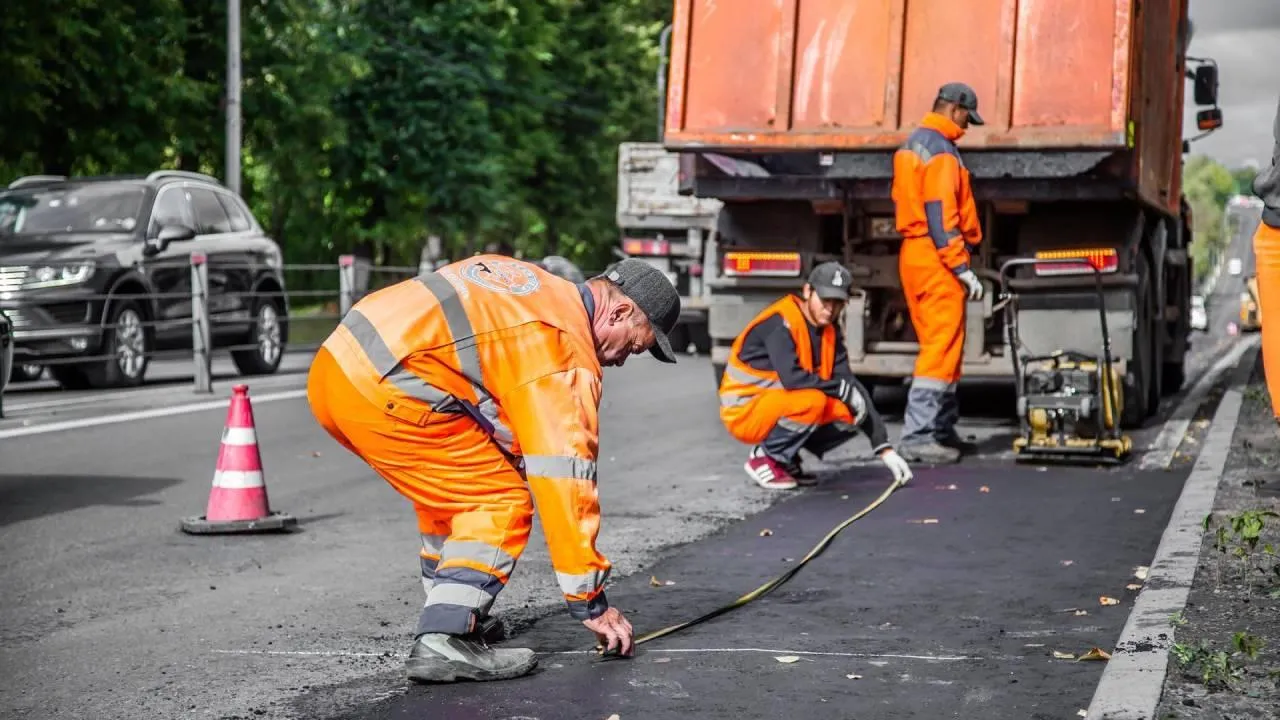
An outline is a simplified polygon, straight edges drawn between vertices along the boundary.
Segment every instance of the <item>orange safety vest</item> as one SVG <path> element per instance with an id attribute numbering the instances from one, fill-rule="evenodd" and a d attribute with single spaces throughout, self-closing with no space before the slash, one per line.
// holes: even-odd
<path id="1" fill-rule="evenodd" d="M 818 374 L 824 381 L 833 377 L 836 349 L 836 327 L 834 323 L 825 327 L 822 334 L 820 366 L 816 371 L 813 365 L 813 351 L 809 326 L 801 311 L 801 298 L 789 294 L 766 308 L 752 320 L 737 338 L 732 346 L 720 388 L 720 417 L 726 424 L 735 422 L 738 417 L 747 412 L 751 402 L 757 395 L 767 390 L 784 388 L 776 370 L 762 371 L 742 362 L 739 357 L 743 344 L 748 335 L 757 325 L 776 314 L 780 315 L 788 328 L 797 350 L 799 365 L 808 372 Z"/>
<path id="2" fill-rule="evenodd" d="M 895 204 L 896 229 L 904 239 L 904 250 L 909 245 L 923 244 L 935 251 L 945 266 L 952 270 L 968 265 L 970 247 L 980 245 L 983 235 L 971 186 L 971 177 L 961 158 L 955 142 L 965 131 L 944 115 L 929 112 L 894 156 L 892 198 Z M 909 242 L 929 238 L 927 243 Z"/>
<path id="3" fill-rule="evenodd" d="M 578 286 L 528 263 L 497 255 L 479 255 L 371 293 L 357 302 L 324 344 L 351 383 L 366 398 L 399 420 L 424 426 L 432 412 L 468 412 L 523 469 L 535 497 L 562 591 L 570 603 L 591 601 L 601 591 L 611 565 L 594 547 L 599 524 L 596 481 L 599 403 L 603 379 L 590 322 Z"/>

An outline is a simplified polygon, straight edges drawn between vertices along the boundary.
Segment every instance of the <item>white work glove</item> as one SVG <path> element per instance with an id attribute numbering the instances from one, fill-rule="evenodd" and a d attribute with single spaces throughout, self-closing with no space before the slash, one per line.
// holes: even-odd
<path id="1" fill-rule="evenodd" d="M 857 387 L 846 379 L 840 378 L 839 397 L 849 409 L 853 416 L 855 425 L 861 424 L 866 414 L 866 400 L 858 390 Z"/>
<path id="2" fill-rule="evenodd" d="M 972 270 L 966 270 L 956 276 L 967 288 L 969 300 L 981 300 L 984 293 L 984 289 L 980 281 L 976 275 Z"/>
<path id="3" fill-rule="evenodd" d="M 888 449 L 879 454 L 882 461 L 892 474 L 899 487 L 905 486 L 913 477 L 912 471 L 907 463 L 897 452 L 892 449 Z"/>

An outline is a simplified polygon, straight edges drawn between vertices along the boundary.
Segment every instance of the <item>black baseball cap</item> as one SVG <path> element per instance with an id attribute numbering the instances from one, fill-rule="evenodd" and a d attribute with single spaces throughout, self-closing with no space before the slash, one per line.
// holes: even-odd
<path id="1" fill-rule="evenodd" d="M 810 273 L 807 281 L 819 298 L 847 301 L 853 277 L 849 270 L 837 262 L 831 261 L 817 265 Z"/>
<path id="2" fill-rule="evenodd" d="M 969 112 L 969 123 L 979 126 L 986 124 L 978 113 L 978 101 L 976 93 L 969 85 L 957 82 L 944 84 L 940 89 L 937 98 L 954 104 L 965 109 Z"/>
<path id="3" fill-rule="evenodd" d="M 601 276 L 614 283 L 649 319 L 656 341 L 650 350 L 651 355 L 663 362 L 675 363 L 676 359 L 668 336 L 679 320 L 681 309 L 681 300 L 674 286 L 663 272 L 642 260 L 634 258 L 627 258 L 607 268 Z"/>

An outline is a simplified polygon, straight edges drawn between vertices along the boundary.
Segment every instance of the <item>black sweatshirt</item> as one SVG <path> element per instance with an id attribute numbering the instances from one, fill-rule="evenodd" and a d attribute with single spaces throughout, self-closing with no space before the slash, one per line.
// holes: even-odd
<path id="1" fill-rule="evenodd" d="M 789 330 L 780 314 L 774 314 L 755 326 L 745 338 L 738 359 L 756 370 L 776 372 L 784 388 L 790 390 L 811 388 L 820 390 L 829 396 L 838 399 L 842 379 L 852 384 L 855 390 L 863 397 L 867 410 L 860 429 L 867 434 L 875 453 L 890 447 L 886 425 L 874 406 L 871 393 L 857 380 L 850 369 L 847 351 L 840 328 L 836 327 L 837 336 L 833 376 L 832 380 L 823 380 L 818 374 L 805 371 L 799 362 L 798 350 Z M 821 367 L 822 330 L 806 322 L 813 354 L 812 367 Z"/>

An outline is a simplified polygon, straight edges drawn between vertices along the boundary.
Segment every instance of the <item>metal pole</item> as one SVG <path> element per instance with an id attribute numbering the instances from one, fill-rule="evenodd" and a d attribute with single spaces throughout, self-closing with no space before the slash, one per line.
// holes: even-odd
<path id="1" fill-rule="evenodd" d="M 340 313 L 344 318 L 352 308 L 355 283 L 355 256 L 348 254 L 339 257 L 339 299 Z"/>
<path id="2" fill-rule="evenodd" d="M 208 303 L 208 270 L 205 253 L 190 253 L 192 300 L 192 327 L 194 370 L 194 392 L 212 394 L 211 355 L 211 333 Z"/>
<path id="3" fill-rule="evenodd" d="M 668 73 L 668 53 L 669 41 L 673 26 L 669 24 L 662 29 L 660 36 L 660 57 L 659 66 L 657 71 L 658 117 L 656 140 L 661 143 L 664 135 Z"/>
<path id="4" fill-rule="evenodd" d="M 240 0 L 227 0 L 228 21 L 227 26 L 227 80 L 226 103 L 226 177 L 227 187 L 238 195 L 240 193 L 241 179 L 241 93 Z"/>

